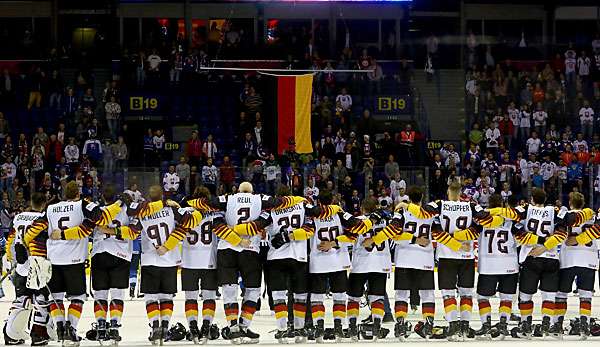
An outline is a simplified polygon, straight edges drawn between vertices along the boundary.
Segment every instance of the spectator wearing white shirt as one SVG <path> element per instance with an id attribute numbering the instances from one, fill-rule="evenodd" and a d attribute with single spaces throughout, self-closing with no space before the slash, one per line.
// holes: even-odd
<path id="1" fill-rule="evenodd" d="M 330 178 L 331 174 L 331 167 L 328 161 L 326 156 L 322 155 L 319 164 L 317 164 L 316 169 L 317 174 L 321 177 L 321 181 L 323 182 L 327 182 Z"/>
<path id="2" fill-rule="evenodd" d="M 495 122 L 492 122 L 491 127 L 486 130 L 485 134 L 486 144 L 486 148 L 494 153 L 496 153 L 497 150 L 499 145 L 499 140 L 501 136 L 501 134 Z"/>
<path id="3" fill-rule="evenodd" d="M 522 105 L 521 110 L 519 116 L 519 127 L 520 131 L 521 141 L 523 141 L 528 138 L 529 138 L 530 134 L 531 121 L 530 118 L 530 113 L 527 105 Z"/>
<path id="4" fill-rule="evenodd" d="M 500 194 L 504 203 L 507 204 L 509 197 L 513 195 L 513 194 L 510 188 L 510 184 L 508 182 L 504 182 L 503 184 L 503 188 Z"/>
<path id="5" fill-rule="evenodd" d="M 304 189 L 304 197 L 308 199 L 310 201 L 314 203 L 317 199 L 319 195 L 319 188 L 315 186 L 315 182 L 311 177 L 310 179 L 309 177 L 307 186 Z"/>
<path id="6" fill-rule="evenodd" d="M 565 73 L 567 86 L 569 87 L 574 84 L 576 73 L 576 67 L 577 63 L 576 52 L 572 48 L 571 43 L 569 49 L 565 53 L 565 58 L 564 62 L 565 66 Z"/>
<path id="7" fill-rule="evenodd" d="M 113 140 L 117 140 L 117 133 L 119 129 L 121 109 L 120 105 L 116 101 L 116 97 L 111 95 L 110 101 L 106 103 L 105 108 L 105 116 L 110 133 Z"/>
<path id="8" fill-rule="evenodd" d="M 262 122 L 257 120 L 256 125 L 253 130 L 254 130 L 254 137 L 256 141 L 257 144 L 260 145 L 263 143 L 264 137 L 264 132 L 262 126 Z"/>
<path id="9" fill-rule="evenodd" d="M 478 188 L 482 187 L 483 184 L 486 184 L 488 186 L 490 186 L 492 182 L 492 180 L 490 176 L 489 177 L 489 173 L 487 170 L 483 169 L 482 171 L 481 169 L 480 177 L 477 178 L 475 184 L 476 187 Z"/>
<path id="10" fill-rule="evenodd" d="M 336 105 L 340 105 L 342 113 L 350 113 L 351 108 L 353 103 L 352 98 L 347 92 L 346 88 L 342 88 L 341 90 L 341 94 L 337 95 L 336 100 Z"/>
<path id="11" fill-rule="evenodd" d="M 548 116 L 547 112 L 545 111 L 541 102 L 538 102 L 537 105 L 536 110 L 533 114 L 534 126 L 536 131 L 540 136 L 545 134 L 546 132 L 546 128 Z"/>
<path id="12" fill-rule="evenodd" d="M 161 162 L 163 158 L 165 146 L 165 142 L 166 142 L 164 134 L 162 130 L 158 129 L 152 139 L 152 140 L 158 161 Z"/>
<path id="13" fill-rule="evenodd" d="M 594 110 L 590 106 L 589 100 L 584 100 L 583 106 L 579 111 L 579 115 L 581 126 L 582 132 L 585 139 L 591 139 L 592 137 L 594 125 Z"/>
<path id="14" fill-rule="evenodd" d="M 591 61 L 589 57 L 587 57 L 586 52 L 582 51 L 580 56 L 577 60 L 577 66 L 578 74 L 581 80 L 583 91 L 586 97 L 590 97 L 589 91 L 590 79 L 590 73 Z"/>
<path id="15" fill-rule="evenodd" d="M 386 192 L 384 192 L 377 198 L 379 206 L 384 207 L 393 205 L 393 201 L 390 196 L 388 196 Z"/>
<path id="16" fill-rule="evenodd" d="M 161 61 L 161 57 L 158 54 L 156 49 L 152 49 L 152 54 L 148 56 L 147 60 L 148 64 L 148 70 L 153 73 L 158 73 Z"/>
<path id="17" fill-rule="evenodd" d="M 531 137 L 527 140 L 526 145 L 528 153 L 529 154 L 533 154 L 537 155 L 539 152 L 541 145 L 541 141 L 538 137 L 538 135 L 536 131 L 532 132 Z"/>
<path id="18" fill-rule="evenodd" d="M 0 191 L 8 193 L 10 199 L 14 201 L 15 197 L 13 186 L 13 182 L 15 177 L 16 177 L 17 171 L 16 165 L 13 162 L 12 157 L 8 156 L 5 160 L 1 167 L 2 174 L 1 179 L 1 186 Z"/>
<path id="19" fill-rule="evenodd" d="M 544 161 L 541 165 L 541 171 L 543 179 L 546 182 L 550 180 L 555 174 L 557 170 L 557 164 L 552 161 L 551 161 L 549 156 L 544 157 Z"/>
<path id="20" fill-rule="evenodd" d="M 208 158 L 205 165 L 202 168 L 202 179 L 203 185 L 207 188 L 214 194 L 216 193 L 217 182 L 219 175 L 219 171 L 217 167 L 213 163 L 213 158 Z"/>
<path id="21" fill-rule="evenodd" d="M 490 196 L 494 194 L 495 190 L 492 186 L 491 188 L 486 181 L 483 181 L 480 188 L 478 190 L 477 199 L 476 199 L 478 203 L 481 207 L 487 208 L 489 204 L 489 200 Z"/>
<path id="22" fill-rule="evenodd" d="M 179 189 L 180 183 L 180 179 L 175 170 L 175 165 L 169 165 L 168 172 L 164 174 L 163 181 L 163 187 L 166 195 L 170 198 L 174 198 L 177 193 Z"/>
<path id="23" fill-rule="evenodd" d="M 74 173 L 75 171 L 75 166 L 78 164 L 79 160 L 80 152 L 79 148 L 75 142 L 75 138 L 70 136 L 69 140 L 69 144 L 64 149 L 66 163 L 70 165 Z"/>
<path id="24" fill-rule="evenodd" d="M 334 140 L 336 155 L 344 152 L 344 149 L 346 144 L 346 140 L 343 136 L 343 133 L 341 129 L 337 131 L 336 136 Z"/>
<path id="25" fill-rule="evenodd" d="M 210 159 L 215 159 L 218 151 L 217 147 L 214 141 L 213 136 L 212 134 L 209 134 L 206 141 L 202 144 L 202 151 L 205 158 Z"/>
<path id="26" fill-rule="evenodd" d="M 519 109 L 515 107 L 515 102 L 511 101 L 508 107 L 507 112 L 509 116 L 510 121 L 513 123 L 513 139 L 517 139 L 519 131 L 520 125 L 520 113 Z"/>
<path id="27" fill-rule="evenodd" d="M 407 194 L 406 193 L 406 188 L 404 187 L 402 188 L 398 188 L 398 194 L 394 199 L 394 204 L 396 205 L 401 202 L 409 202 L 410 200 Z"/>
<path id="28" fill-rule="evenodd" d="M 130 187 L 128 189 L 124 190 L 124 193 L 127 194 L 131 197 L 132 201 L 137 203 L 141 203 L 145 201 L 141 192 L 138 188 L 137 183 L 132 183 Z"/>
<path id="29" fill-rule="evenodd" d="M 270 154 L 267 162 L 266 162 L 264 171 L 267 188 L 267 193 L 273 195 L 275 194 L 277 185 L 280 181 L 281 172 L 281 168 L 275 158 L 273 154 Z"/>
<path id="30" fill-rule="evenodd" d="M 522 186 L 527 184 L 529 180 L 530 174 L 529 168 L 527 160 L 523 157 L 523 153 L 518 151 L 517 156 L 517 160 L 520 172 L 521 184 Z"/>
<path id="31" fill-rule="evenodd" d="M 400 173 L 398 172 L 391 181 L 390 184 L 390 194 L 393 201 L 396 201 L 399 196 L 404 195 L 403 191 L 404 193 L 406 189 L 406 182 L 400 177 Z"/>
<path id="32" fill-rule="evenodd" d="M 455 150 L 455 148 L 453 144 L 448 144 L 446 148 L 446 146 L 440 149 L 440 154 L 444 159 L 444 163 L 447 169 L 448 168 L 452 166 L 457 167 L 458 167 L 460 163 L 460 156 Z"/>
<path id="33" fill-rule="evenodd" d="M 588 152 L 588 150 L 589 150 L 587 141 L 583 138 L 583 134 L 580 132 L 581 133 L 577 133 L 576 138 L 572 143 L 574 151 L 574 153 L 583 152 Z"/>

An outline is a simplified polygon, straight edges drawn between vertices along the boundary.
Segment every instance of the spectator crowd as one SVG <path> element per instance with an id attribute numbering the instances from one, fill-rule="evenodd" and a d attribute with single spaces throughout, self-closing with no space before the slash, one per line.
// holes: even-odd
<path id="1" fill-rule="evenodd" d="M 484 206 L 491 193 L 500 192 L 505 199 L 512 194 L 525 198 L 532 187 L 544 188 L 553 201 L 565 202 L 565 196 L 572 191 L 582 192 L 588 196 L 600 193 L 600 103 L 600 39 L 596 39 L 588 46 L 577 49 L 571 44 L 564 50 L 557 52 L 550 61 L 513 62 L 509 60 L 494 63 L 493 56 L 480 63 L 476 61 L 466 70 L 466 109 L 468 137 L 466 154 L 453 158 L 442 155 L 444 169 L 463 181 L 465 195 L 477 200 Z"/>

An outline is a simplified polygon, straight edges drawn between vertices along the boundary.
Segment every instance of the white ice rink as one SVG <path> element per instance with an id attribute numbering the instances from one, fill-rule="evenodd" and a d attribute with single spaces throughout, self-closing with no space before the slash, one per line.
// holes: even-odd
<path id="1" fill-rule="evenodd" d="M 145 307 L 143 299 L 126 300 L 121 332 L 123 339 L 119 346 L 151 346 L 147 339 L 149 333 Z M 565 336 L 564 340 L 559 341 L 549 337 L 543 339 L 523 340 L 507 338 L 503 341 L 483 341 L 471 340 L 463 343 L 474 345 L 485 344 L 501 347 L 507 347 L 513 344 L 522 344 L 533 343 L 539 345 L 564 346 L 599 345 L 600 337 L 592 337 L 586 341 L 579 341 L 578 337 Z M 255 315 L 251 329 L 261 335 L 260 345 L 279 345 L 274 338 L 275 320 L 268 310 L 268 305 L 263 305 L 262 310 Z M 383 325 L 392 331 L 385 340 L 379 340 L 377 344 L 415 344 L 436 343 L 459 344 L 455 342 L 448 342 L 444 340 L 424 340 L 414 333 L 403 343 L 393 338 L 393 323 Z M 79 325 L 79 335 L 83 337 L 94 321 L 93 306 L 93 300 L 87 299 Z M 14 292 L 11 284 L 5 282 L 3 286 L 6 296 L 0 300 L 0 316 L 4 320 L 9 309 Z M 183 294 L 176 297 L 172 322 L 181 322 L 187 327 L 184 311 Z M 577 296 L 570 296 L 568 303 L 567 319 L 574 317 L 578 314 L 578 300 Z M 435 292 L 437 296 L 436 309 L 436 325 L 446 325 L 443 316 L 443 308 L 439 292 Z M 221 327 L 225 324 L 222 305 L 222 301 L 218 299 L 215 322 Z M 474 305 L 471 327 L 477 329 L 481 326 L 477 312 L 477 304 Z M 600 311 L 600 297 L 595 296 L 593 300 L 592 316 L 596 316 Z M 331 308 L 331 300 L 327 300 L 326 305 L 326 325 L 332 325 Z M 193 346 L 192 342 L 182 341 L 180 342 L 166 342 L 166 346 Z M 540 296 L 535 296 L 535 313 L 534 317 L 539 319 L 540 303 Z M 213 341 L 209 341 L 207 345 L 230 345 L 229 341 L 220 339 Z M 373 342 L 361 340 L 357 343 L 345 342 L 336 345 L 345 346 L 354 346 Z M 409 314 L 409 320 L 415 322 L 421 319 L 420 312 Z M 81 346 L 99 346 L 97 342 L 83 340 Z M 388 293 L 392 295 L 391 302 L 393 310 L 393 296 L 392 281 L 388 281 Z M 492 305 L 494 316 L 496 316 L 498 303 L 497 299 L 492 299 Z M 368 308 L 361 308 L 361 318 L 368 316 Z M 517 312 L 516 301 L 513 305 L 513 311 Z M 55 342 L 50 342 L 50 346 L 60 346 Z"/>

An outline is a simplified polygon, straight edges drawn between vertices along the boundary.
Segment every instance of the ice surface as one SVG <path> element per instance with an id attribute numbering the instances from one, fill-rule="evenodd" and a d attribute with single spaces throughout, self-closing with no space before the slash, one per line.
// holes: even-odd
<path id="1" fill-rule="evenodd" d="M 119 346 L 151 346 L 147 339 L 149 332 L 143 299 L 135 299 L 133 300 L 126 300 L 121 332 L 123 339 Z M 508 338 L 504 341 L 480 341 L 474 340 L 463 342 L 475 346 L 481 343 L 501 347 L 505 347 L 515 343 L 520 344 L 532 343 L 540 345 L 544 344 L 550 346 L 572 346 L 586 344 L 598 344 L 600 337 L 592 337 L 586 341 L 579 341 L 578 337 L 565 336 L 564 341 L 558 341 L 549 337 L 545 339 L 521 340 Z M 275 319 L 270 313 L 267 306 L 263 304 L 262 310 L 255 315 L 251 329 L 261 335 L 260 345 L 279 345 L 273 336 L 276 328 Z M 425 341 L 413 333 L 406 342 L 400 342 L 393 338 L 393 323 L 383 325 L 392 331 L 385 340 L 379 340 L 377 344 L 415 344 L 436 343 L 459 344 L 440 340 Z M 92 299 L 87 299 L 78 328 L 80 336 L 84 336 L 94 320 Z M 3 287 L 7 296 L 0 300 L 0 317 L 4 319 L 10 307 L 10 303 L 15 294 L 12 285 L 5 281 Z M 187 327 L 184 311 L 184 297 L 180 293 L 175 299 L 174 317 L 171 322 L 181 322 Z M 436 324 L 446 325 L 443 316 L 443 308 L 439 291 L 436 291 Z M 578 312 L 578 298 L 574 295 L 569 297 L 567 319 L 576 316 Z M 218 299 L 215 323 L 222 327 L 225 323 L 222 305 L 222 301 Z M 331 308 L 331 299 L 325 302 L 327 312 L 326 319 L 326 325 L 332 325 Z M 477 305 L 475 304 L 471 325 L 477 330 L 480 325 L 477 310 Z M 537 294 L 534 298 L 535 304 L 535 319 L 540 320 L 540 298 Z M 593 316 L 600 311 L 600 298 L 594 296 L 592 314 Z M 342 347 L 373 343 L 369 341 L 360 340 L 358 343 L 346 342 L 336 344 Z M 192 342 L 182 341 L 180 342 L 166 342 L 165 346 L 192 346 Z M 230 345 L 229 341 L 219 340 L 209 341 L 207 345 Z M 409 320 L 416 323 L 420 318 L 420 312 L 409 314 Z M 498 299 L 494 297 L 491 301 L 494 317 L 497 313 Z M 393 308 L 393 280 L 389 280 L 388 285 L 388 293 L 391 297 Z M 99 346 L 97 342 L 83 340 L 81 346 Z M 361 317 L 363 318 L 369 315 L 368 307 L 361 307 Z M 516 300 L 512 311 L 517 312 Z M 51 342 L 50 346 L 60 346 L 55 342 Z"/>

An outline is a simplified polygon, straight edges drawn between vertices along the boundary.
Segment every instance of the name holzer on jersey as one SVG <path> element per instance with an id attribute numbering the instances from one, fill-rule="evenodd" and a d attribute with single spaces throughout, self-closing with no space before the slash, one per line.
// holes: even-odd
<path id="1" fill-rule="evenodd" d="M 74 205 L 70 204 L 68 205 L 55 206 L 52 208 L 52 212 L 54 213 L 58 213 L 73 212 L 74 210 Z"/>

